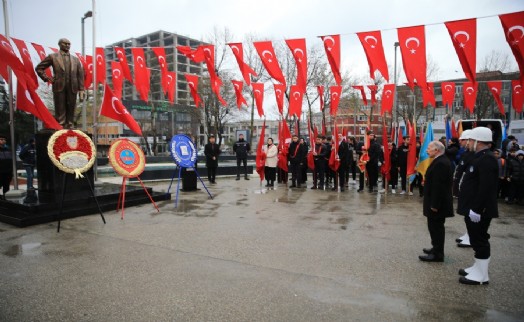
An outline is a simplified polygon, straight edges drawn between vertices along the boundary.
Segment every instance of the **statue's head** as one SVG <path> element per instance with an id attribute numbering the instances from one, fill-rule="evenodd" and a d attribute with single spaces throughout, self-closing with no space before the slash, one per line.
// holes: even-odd
<path id="1" fill-rule="evenodd" d="M 69 40 L 65 38 L 61 38 L 58 43 L 60 50 L 65 51 L 63 52 L 68 52 L 70 48 L 71 44 Z"/>

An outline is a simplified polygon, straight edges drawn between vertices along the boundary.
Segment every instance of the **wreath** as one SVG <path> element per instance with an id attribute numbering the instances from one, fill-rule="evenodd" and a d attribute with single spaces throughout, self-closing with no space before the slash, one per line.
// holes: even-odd
<path id="1" fill-rule="evenodd" d="M 91 139 L 84 132 L 77 130 L 59 130 L 50 137 L 47 148 L 49 157 L 55 166 L 65 173 L 75 174 L 75 178 L 83 177 L 82 173 L 88 171 L 94 164 L 96 157 L 96 149 Z"/>
<path id="2" fill-rule="evenodd" d="M 135 143 L 127 139 L 118 139 L 111 144 L 108 157 L 110 163 L 116 172 L 125 177 L 137 177 L 144 171 L 145 165 L 145 156 L 141 148 Z"/>

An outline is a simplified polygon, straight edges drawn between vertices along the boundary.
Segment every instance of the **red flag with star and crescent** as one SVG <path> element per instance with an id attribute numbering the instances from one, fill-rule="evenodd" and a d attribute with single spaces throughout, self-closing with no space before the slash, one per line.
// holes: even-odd
<path id="1" fill-rule="evenodd" d="M 17 82 L 22 82 L 25 88 L 29 86 L 35 88 L 31 80 L 27 80 L 26 71 L 24 66 L 16 54 L 10 43 L 5 36 L 0 34 L 0 75 L 7 81 L 9 80 L 8 75 L 7 69 L 8 65 L 11 68 L 17 79 Z"/>
<path id="2" fill-rule="evenodd" d="M 253 44 L 264 66 L 268 72 L 271 77 L 282 84 L 286 85 L 285 79 L 279 64 L 273 47 L 271 41 L 262 41 L 258 42 L 254 42 Z"/>
<path id="3" fill-rule="evenodd" d="M 236 80 L 232 80 L 232 81 L 234 88 L 236 97 L 236 101 L 238 109 L 240 110 L 242 105 L 248 106 L 248 105 L 242 93 L 243 87 L 243 81 Z"/>
<path id="4" fill-rule="evenodd" d="M 500 94 L 501 94 L 502 90 L 502 81 L 488 81 L 487 84 L 488 87 L 493 96 L 495 101 L 496 101 L 500 114 L 504 115 L 505 113 L 504 105 L 503 105 Z"/>
<path id="5" fill-rule="evenodd" d="M 476 19 L 467 19 L 463 20 L 444 22 L 449 33 L 463 70 L 466 77 L 472 82 L 476 82 L 476 46 L 477 35 Z"/>
<path id="6" fill-rule="evenodd" d="M 105 84 L 106 80 L 106 63 L 105 59 L 104 48 L 102 47 L 96 47 L 95 64 L 96 62 L 96 83 L 99 84 Z"/>
<path id="7" fill-rule="evenodd" d="M 265 166 L 266 154 L 263 149 L 263 147 L 265 139 L 265 130 L 266 126 L 265 118 L 264 120 L 257 147 L 256 156 L 256 171 L 259 175 L 260 177 L 260 181 L 263 181 L 265 176 Z M 252 83 L 252 86 L 256 84 L 257 83 Z"/>
<path id="8" fill-rule="evenodd" d="M 376 97 L 378 90 L 378 86 L 376 85 L 368 85 L 366 86 L 370 89 L 371 95 L 371 103 L 372 105 L 376 104 L 377 100 L 376 101 Z"/>
<path id="9" fill-rule="evenodd" d="M 426 108 L 428 104 L 432 104 L 430 105 L 435 108 L 436 107 L 436 103 L 434 91 L 434 83 L 430 82 L 428 82 L 426 87 L 422 88 L 423 104 L 423 108 Z"/>
<path id="10" fill-rule="evenodd" d="M 464 106 L 468 109 L 470 113 L 473 113 L 475 105 L 477 94 L 477 89 L 478 83 L 467 82 L 463 84 Z"/>
<path id="11" fill-rule="evenodd" d="M 512 105 L 514 109 L 517 113 L 521 113 L 523 110 L 524 97 L 524 93 L 522 90 L 522 85 L 521 85 L 519 80 L 513 80 L 511 81 L 512 91 Z"/>
<path id="12" fill-rule="evenodd" d="M 367 101 L 365 90 L 363 85 L 356 85 L 351 87 L 358 90 L 360 90 L 362 97 L 363 105 L 366 106 L 367 106 L 368 102 Z"/>
<path id="13" fill-rule="evenodd" d="M 415 26 L 413 27 L 397 28 L 398 36 L 402 58 L 403 65 L 406 77 L 408 81 L 408 85 L 413 91 L 415 84 L 422 88 L 426 86 L 426 75 L 427 67 L 425 37 L 425 26 Z"/>
<path id="14" fill-rule="evenodd" d="M 260 117 L 264 116 L 263 104 L 264 92 L 264 83 L 257 83 L 253 82 L 251 85 L 253 90 L 254 98 L 257 109 L 258 114 Z"/>
<path id="15" fill-rule="evenodd" d="M 126 53 L 124 48 L 120 47 L 114 47 L 117 58 L 121 64 L 122 70 L 124 74 L 125 79 L 126 79 L 132 84 L 133 84 L 133 80 L 130 69 L 128 63 Z"/>
<path id="16" fill-rule="evenodd" d="M 520 82 L 524 87 L 524 11 L 520 11 L 522 12 L 517 12 L 508 14 L 504 14 L 499 16 L 505 35 L 507 41 L 511 49 L 519 67 L 520 73 Z"/>
<path id="17" fill-rule="evenodd" d="M 290 39 L 285 41 L 291 51 L 296 63 L 297 68 L 297 72 L 296 85 L 300 86 L 304 92 L 306 91 L 307 81 L 307 55 L 306 42 L 304 38 L 299 39 Z"/>
<path id="18" fill-rule="evenodd" d="M 135 47 L 131 49 L 133 57 L 134 69 L 135 82 L 134 83 L 137 90 L 139 94 L 141 100 L 148 102 L 149 90 L 150 90 L 149 81 L 149 77 L 146 64 L 144 49 L 139 47 Z"/>
<path id="19" fill-rule="evenodd" d="M 324 108 L 324 86 L 322 85 L 317 85 L 317 91 L 319 96 L 320 106 L 320 107 L 321 112 Z"/>
<path id="20" fill-rule="evenodd" d="M 108 84 L 105 84 L 105 88 L 103 97 L 103 101 L 100 109 L 99 114 L 120 122 L 124 124 L 128 127 L 134 132 L 140 136 L 142 136 L 142 131 L 140 127 L 136 121 L 121 102 L 116 96 L 111 89 Z"/>
<path id="21" fill-rule="evenodd" d="M 168 69 L 168 64 L 166 59 L 165 48 L 163 47 L 153 47 L 152 49 L 153 51 L 157 57 L 160 69 L 162 76 L 167 73 Z"/>
<path id="22" fill-rule="evenodd" d="M 20 53 L 26 74 L 26 79 L 31 82 L 33 87 L 36 88 L 38 87 L 38 82 L 37 78 L 32 61 L 31 57 L 26 44 L 23 40 L 16 39 L 11 37 L 11 39 L 14 43 Z"/>
<path id="23" fill-rule="evenodd" d="M 330 35 L 326 36 L 321 36 L 324 46 L 327 58 L 329 63 L 336 83 L 340 86 L 342 82 L 340 71 L 341 46 L 340 41 L 340 35 Z"/>
<path id="24" fill-rule="evenodd" d="M 453 106 L 453 104 L 455 96 L 455 83 L 453 82 L 442 82 L 441 84 L 442 98 L 442 103 L 443 105 L 448 107 L 448 108 Z"/>
<path id="25" fill-rule="evenodd" d="M 287 172 L 288 170 L 288 154 L 289 146 L 291 142 L 291 133 L 288 125 L 285 119 L 282 119 L 279 125 L 280 129 L 279 134 L 279 145 L 278 164 L 277 166 Z"/>
<path id="26" fill-rule="evenodd" d="M 370 77 L 375 80 L 375 72 L 379 71 L 382 76 L 389 82 L 389 76 L 387 64 L 385 57 L 383 45 L 380 31 L 372 31 L 368 32 L 361 32 L 357 34 L 364 49 L 370 69 Z"/>
<path id="27" fill-rule="evenodd" d="M 275 83 L 274 86 L 275 95 L 278 109 L 280 115 L 283 115 L 284 99 L 286 89 L 286 85 L 282 84 L 279 84 Z"/>
<path id="28" fill-rule="evenodd" d="M 164 91 L 167 95 L 169 101 L 172 105 L 174 103 L 176 91 L 176 74 L 175 72 L 167 71 L 165 75 L 163 75 L 162 80 L 162 86 Z"/>
<path id="29" fill-rule="evenodd" d="M 334 85 L 335 86 L 330 86 L 329 91 L 330 89 L 330 102 L 331 100 L 330 107 L 330 115 L 335 116 L 336 116 L 338 109 L 338 107 L 342 90 L 342 86 Z"/>
<path id="30" fill-rule="evenodd" d="M 20 110 L 24 111 L 33 115 L 42 121 L 44 125 L 44 128 L 59 130 L 63 128 L 56 120 L 45 105 L 36 92 L 36 91 L 31 88 L 25 88 L 22 82 L 18 82 L 17 87 L 16 108 Z"/>
<path id="31" fill-rule="evenodd" d="M 35 43 L 31 43 L 33 47 L 36 51 L 40 59 L 41 60 L 45 59 L 47 55 L 45 50 L 43 46 Z M 52 78 L 52 74 L 51 69 L 46 69 L 45 72 L 49 80 L 50 79 Z M 86 84 L 84 88 L 88 88 Z M 85 80 L 84 83 L 85 85 Z M 87 69 L 85 70 L 87 71 Z M 87 72 L 85 73 L 87 74 Z"/>
<path id="32" fill-rule="evenodd" d="M 115 94 L 118 99 L 122 99 L 122 94 L 123 76 L 124 78 L 123 72 L 120 61 L 111 61 L 112 78 L 112 82 Z"/>
<path id="33" fill-rule="evenodd" d="M 204 49 L 202 45 L 193 50 L 191 47 L 187 46 L 176 46 L 177 50 L 182 54 L 188 58 L 196 63 L 204 62 L 205 58 L 205 57 L 203 49 Z"/>
<path id="34" fill-rule="evenodd" d="M 338 169 L 340 165 L 340 160 L 338 154 L 338 150 L 340 142 L 339 141 L 338 136 L 338 132 L 337 127 L 335 119 L 333 122 L 334 132 L 333 130 L 332 146 L 331 153 L 328 160 L 328 164 L 329 168 L 335 172 L 339 170 Z"/>
<path id="35" fill-rule="evenodd" d="M 196 107 L 198 108 L 203 102 L 198 94 L 198 90 L 197 92 L 199 78 L 197 75 L 189 74 L 184 74 L 185 77 Z"/>
<path id="36" fill-rule="evenodd" d="M 395 84 L 385 84 L 383 88 L 382 94 L 381 107 L 381 115 L 383 115 L 388 112 L 391 113 L 393 108 L 394 98 Z"/>
<path id="37" fill-rule="evenodd" d="M 288 113 L 290 116 L 294 115 L 299 119 L 301 118 L 302 110 L 302 105 L 304 92 L 301 86 L 296 85 L 292 85 L 290 88 L 289 99 L 289 106 Z"/>
<path id="38" fill-rule="evenodd" d="M 239 68 L 246 83 L 249 87 L 251 84 L 251 75 L 255 76 L 256 78 L 257 74 L 249 65 L 244 62 L 243 55 L 243 47 L 242 43 L 229 43 L 228 45 L 231 49 L 239 66 Z"/>

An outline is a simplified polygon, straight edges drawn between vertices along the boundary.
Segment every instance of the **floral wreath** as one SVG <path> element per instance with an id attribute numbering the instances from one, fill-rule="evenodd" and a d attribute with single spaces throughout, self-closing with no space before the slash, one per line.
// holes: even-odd
<path id="1" fill-rule="evenodd" d="M 91 139 L 84 133 L 78 130 L 59 130 L 50 137 L 47 148 L 49 156 L 54 165 L 62 171 L 67 173 L 74 174 L 76 179 L 83 177 L 82 173 L 87 171 L 94 165 L 96 153 L 95 147 Z"/>
<path id="2" fill-rule="evenodd" d="M 109 161 L 116 172 L 121 175 L 127 177 L 137 177 L 144 171 L 145 165 L 145 156 L 141 148 L 135 143 L 127 139 L 118 139 L 111 144 L 108 155 Z"/>

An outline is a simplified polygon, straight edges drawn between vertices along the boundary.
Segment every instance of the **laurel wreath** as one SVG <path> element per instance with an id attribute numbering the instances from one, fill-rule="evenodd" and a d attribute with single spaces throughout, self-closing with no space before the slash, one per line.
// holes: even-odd
<path id="1" fill-rule="evenodd" d="M 49 157 L 54 165 L 60 170 L 67 173 L 74 174 L 76 179 L 83 177 L 82 173 L 88 171 L 94 164 L 96 157 L 96 149 L 91 139 L 84 132 L 77 130 L 58 130 L 49 139 L 47 148 Z M 71 148 L 67 143 L 67 138 L 76 137 L 77 141 L 77 144 L 75 148 Z"/>
<path id="2" fill-rule="evenodd" d="M 127 139 L 118 139 L 111 144 L 108 157 L 110 163 L 116 172 L 123 176 L 130 177 L 135 177 L 139 175 L 144 171 L 145 165 L 145 156 L 141 148 L 135 143 Z M 119 165 L 116 159 L 117 156 L 115 152 L 120 145 L 125 142 L 126 142 L 134 147 L 135 153 L 137 154 L 139 163 L 134 170 L 130 172 L 129 170 Z"/>

